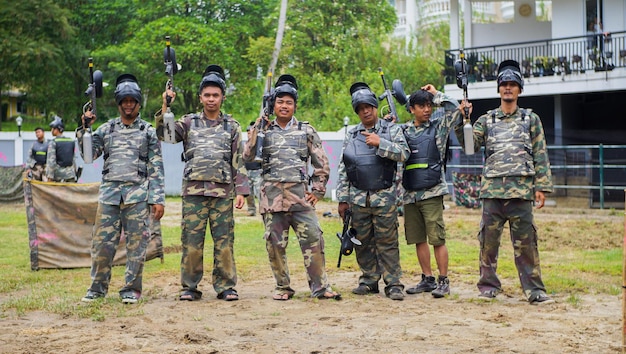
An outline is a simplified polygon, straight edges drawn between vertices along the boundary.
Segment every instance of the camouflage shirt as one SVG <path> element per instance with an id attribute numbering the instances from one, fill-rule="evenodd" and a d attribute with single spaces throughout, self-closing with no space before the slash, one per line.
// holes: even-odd
<path id="1" fill-rule="evenodd" d="M 336 195 L 339 203 L 344 202 L 358 205 L 364 207 L 379 207 L 397 204 L 397 184 L 395 183 L 389 188 L 376 191 L 361 190 L 355 187 L 349 182 L 345 165 L 342 157 L 339 165 L 337 190 Z M 400 125 L 389 124 L 389 132 L 391 141 L 385 139 L 381 137 L 379 146 L 376 153 L 380 157 L 403 163 L 411 154 Z M 344 142 L 343 149 L 354 139 L 354 132 L 363 131 L 367 130 L 360 122 L 356 127 L 351 130 Z M 373 129 L 368 130 L 371 132 L 379 131 L 382 122 L 378 120 Z"/>
<path id="2" fill-rule="evenodd" d="M 266 181 L 264 180 L 261 185 L 260 208 L 260 213 L 275 212 L 288 212 L 310 210 L 315 209 L 312 205 L 306 201 L 305 196 L 308 186 L 306 182 L 288 182 Z M 313 172 L 309 182 L 311 186 L 311 192 L 319 199 L 324 197 L 326 190 L 326 186 L 330 172 L 329 161 L 319 136 L 314 128 L 307 123 L 299 124 L 294 116 L 284 130 L 306 129 L 307 147 L 310 163 L 313 168 Z M 244 160 L 248 162 L 253 161 L 255 156 L 258 131 L 258 127 L 254 126 L 251 130 L 250 139 L 246 142 L 243 154 Z M 272 134 L 272 130 L 283 129 L 276 121 L 271 121 L 265 135 Z M 299 169 L 293 173 L 300 173 Z M 261 164 L 264 168 L 265 161 Z"/>
<path id="3" fill-rule="evenodd" d="M 139 129 L 142 124 L 147 127 L 145 135 L 148 148 L 147 177 L 141 182 L 109 181 L 102 181 L 99 191 L 99 202 L 105 204 L 114 205 L 118 205 L 122 202 L 126 204 L 132 204 L 147 201 L 148 204 L 165 204 L 165 195 L 163 162 L 160 143 L 157 138 L 155 129 L 147 122 L 143 120 L 138 116 L 131 125 L 127 126 L 123 123 L 119 117 L 111 120 L 97 128 L 92 134 L 93 146 L 93 156 L 94 160 L 105 153 L 108 157 L 109 152 L 105 145 L 105 140 L 110 138 L 111 125 L 114 125 L 116 131 L 127 129 Z M 82 154 L 82 139 L 84 132 L 82 126 L 77 129 L 76 134 Z"/>
<path id="4" fill-rule="evenodd" d="M 461 115 L 454 115 L 458 107 L 458 103 L 453 99 L 445 95 L 441 92 L 437 92 L 433 99 L 434 106 L 443 107 L 444 111 L 443 115 L 433 113 L 433 117 L 427 122 L 423 123 L 416 127 L 413 120 L 402 125 L 405 137 L 417 137 L 421 135 L 426 128 L 434 124 L 436 127 L 435 138 L 438 151 L 442 159 L 445 159 L 446 149 L 446 145 L 451 130 L 462 123 Z M 437 185 L 425 190 L 412 191 L 404 190 L 404 204 L 409 204 L 439 196 L 445 195 L 449 193 L 447 184 L 445 178 L 445 172 L 442 168 L 440 181 Z"/>
<path id="5" fill-rule="evenodd" d="M 63 167 L 57 163 L 57 139 L 68 140 L 74 140 L 67 137 L 62 134 L 55 137 L 48 142 L 47 160 L 45 170 L 45 174 L 49 181 L 55 181 L 57 182 L 77 179 L 76 172 L 76 158 L 75 147 L 73 148 L 74 154 L 72 158 L 72 165 Z M 74 141 L 71 142 L 75 144 Z"/>
<path id="6" fill-rule="evenodd" d="M 187 180 L 183 177 L 182 188 L 182 196 L 204 196 L 234 199 L 236 195 L 250 195 L 250 189 L 246 171 L 242 159 L 242 134 L 240 124 L 228 115 L 227 122 L 231 131 L 231 147 L 232 159 L 230 164 L 231 168 L 231 183 L 220 183 L 209 181 Z M 175 137 L 176 142 L 183 142 L 185 151 L 189 142 L 189 133 L 192 128 L 192 124 L 197 124 L 202 127 L 214 127 L 218 125 L 224 125 L 225 115 L 221 111 L 218 118 L 214 120 L 208 119 L 203 112 L 195 114 L 189 114 L 185 115 L 175 122 L 176 126 Z M 162 112 L 160 111 L 155 114 L 156 127 L 159 132 L 159 139 L 162 139 L 160 126 L 163 124 Z M 197 120 L 193 117 L 199 117 Z"/>
<path id="7" fill-rule="evenodd" d="M 551 171 L 547 150 L 547 145 L 541 120 L 537 114 L 532 113 L 524 118 L 530 120 L 530 135 L 532 146 L 532 157 L 534 164 L 535 172 L 535 176 L 509 176 L 488 178 L 483 175 L 481 183 L 480 195 L 480 199 L 515 199 L 534 200 L 534 191 L 540 191 L 548 193 L 553 191 Z M 498 108 L 479 117 L 477 121 L 473 124 L 474 146 L 475 152 L 478 152 L 485 143 L 487 135 L 487 119 L 492 119 L 492 113 L 495 113 L 495 119 L 506 120 L 520 119 L 522 114 L 521 109 L 518 107 L 512 114 L 508 115 Z M 455 128 L 455 133 L 462 147 L 464 147 L 464 141 L 462 127 Z"/>

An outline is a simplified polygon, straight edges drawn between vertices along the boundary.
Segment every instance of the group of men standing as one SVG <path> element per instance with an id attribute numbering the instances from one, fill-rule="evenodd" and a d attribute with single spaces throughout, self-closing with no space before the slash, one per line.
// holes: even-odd
<path id="1" fill-rule="evenodd" d="M 202 75 L 198 89 L 202 111 L 185 115 L 175 122 L 175 142 L 182 142 L 184 167 L 182 186 L 181 261 L 181 301 L 194 301 L 202 298 L 199 284 L 203 276 L 203 254 L 207 224 L 213 240 L 213 260 L 212 283 L 218 298 L 228 301 L 238 300 L 234 245 L 234 208 L 242 209 L 246 196 L 252 195 L 245 165 L 258 172 L 259 211 L 265 226 L 264 237 L 270 265 L 276 282 L 273 300 L 290 300 L 296 292 L 291 286 L 286 256 L 290 227 L 294 231 L 301 249 L 312 298 L 341 300 L 341 295 L 330 287 L 325 268 L 324 237 L 315 212 L 315 205 L 325 195 L 329 174 L 329 163 L 319 135 L 312 125 L 295 117 L 298 104 L 298 83 L 292 75 L 281 75 L 275 84 L 270 102 L 272 115 L 266 112 L 248 127 L 248 140 L 243 145 L 241 124 L 220 109 L 226 94 L 225 74 L 219 65 L 209 65 Z M 409 96 L 407 106 L 414 119 L 401 125 L 378 117 L 378 97 L 365 82 L 356 82 L 349 88 L 352 106 L 361 123 L 346 133 L 337 186 L 338 211 L 342 219 L 350 209 L 351 226 L 356 232 L 355 254 L 362 274 L 352 292 L 357 295 L 379 293 L 379 281 L 383 279 L 385 295 L 394 301 L 404 299 L 398 237 L 398 205 L 403 205 L 406 243 L 415 245 L 417 258 L 422 271 L 420 283 L 405 290 L 410 295 L 429 291 L 436 299 L 450 294 L 443 198 L 448 192 L 444 169 L 446 143 L 452 129 L 463 145 L 462 123 L 466 106 L 471 111 L 471 102 L 458 104 L 428 83 Z M 507 61 L 500 64 L 497 84 L 501 100 L 500 107 L 483 115 L 474 123 L 473 138 L 476 152 L 484 145 L 486 157 L 481 193 L 484 204 L 480 233 L 480 298 L 492 300 L 502 289 L 496 274 L 498 252 L 503 225 L 508 220 L 522 287 L 530 304 L 552 303 L 542 284 L 532 206 L 543 207 L 544 193 L 552 190 L 550 170 L 541 120 L 534 112 L 517 107 L 517 99 L 523 88 L 523 80 L 517 62 Z M 128 256 L 124 286 L 119 292 L 124 303 L 136 303 L 141 295 L 142 271 L 149 231 L 149 220 L 159 220 L 164 211 L 163 164 L 159 140 L 163 140 L 163 113 L 177 94 L 169 88 L 163 94 L 163 108 L 155 114 L 156 128 L 139 117 L 141 90 L 134 75 L 124 74 L 117 78 L 115 94 L 120 116 L 100 126 L 93 134 L 93 157 L 103 155 L 105 160 L 92 248 L 92 284 L 83 300 L 89 302 L 107 295 L 113 256 L 123 228 L 127 240 Z M 96 118 L 87 111 L 77 132 L 80 147 L 86 129 Z M 435 279 L 428 245 L 432 245 L 438 273 Z M 433 118 L 433 106 L 443 107 L 444 114 Z M 397 176 L 402 176 L 403 193 L 399 195 Z M 256 151 L 262 151 L 260 163 Z"/>
<path id="2" fill-rule="evenodd" d="M 71 183 L 76 182 L 80 176 L 80 168 L 77 166 L 75 152 L 75 140 L 64 135 L 64 124 L 61 118 L 55 115 L 49 125 L 54 139 L 46 141 L 44 129 L 40 127 L 35 128 L 35 134 L 37 139 L 30 148 L 27 163 L 27 168 L 26 172 L 29 177 L 34 180 L 50 182 L 60 182 Z"/>

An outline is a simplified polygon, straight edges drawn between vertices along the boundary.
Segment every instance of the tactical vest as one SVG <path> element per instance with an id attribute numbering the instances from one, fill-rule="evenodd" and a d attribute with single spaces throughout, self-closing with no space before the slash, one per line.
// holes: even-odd
<path id="1" fill-rule="evenodd" d="M 351 133 L 352 135 L 343 152 L 343 162 L 346 168 L 347 176 L 351 184 L 361 190 L 377 190 L 386 189 L 392 186 L 396 172 L 397 162 L 389 159 L 386 159 L 376 155 L 377 147 L 369 146 L 365 143 L 365 136 L 360 133 L 360 131 L 353 129 Z M 388 122 L 381 120 L 381 128 L 377 133 L 380 137 L 391 141 Z"/>
<path id="2" fill-rule="evenodd" d="M 409 157 L 405 164 L 402 181 L 403 187 L 407 190 L 414 191 L 428 189 L 438 184 L 441 179 L 441 171 L 443 163 L 436 142 L 436 125 L 432 121 L 429 126 L 425 128 L 419 136 L 410 136 L 406 134 L 406 126 L 403 128 L 407 142 L 411 152 Z"/>
<path id="3" fill-rule="evenodd" d="M 102 173 L 104 181 L 130 182 L 141 183 L 147 178 L 148 148 L 148 129 L 150 125 L 146 123 L 140 123 L 138 128 L 121 129 L 115 130 L 115 120 L 110 123 L 109 137 L 105 141 L 105 145 L 104 164 Z"/>
<path id="4" fill-rule="evenodd" d="M 532 151 L 532 143 L 530 135 L 530 120 L 525 117 L 530 115 L 531 110 L 521 109 L 521 117 L 508 120 L 497 120 L 495 109 L 491 114 L 491 119 L 486 120 L 487 137 L 485 145 L 485 152 L 486 158 L 484 166 L 484 176 L 489 177 L 520 176 L 534 176 L 535 172 Z"/>
<path id="5" fill-rule="evenodd" d="M 231 183 L 232 179 L 232 153 L 231 149 L 232 137 L 232 122 L 229 115 L 223 115 L 223 124 L 210 127 L 197 114 L 192 117 L 183 159 L 185 162 L 185 166 L 183 175 L 186 180 L 201 181 L 206 181 L 218 183 Z"/>
<path id="6" fill-rule="evenodd" d="M 263 180 L 275 182 L 308 182 L 307 164 L 309 156 L 307 141 L 307 134 L 306 129 L 301 128 L 304 122 L 298 122 L 298 129 L 283 130 L 273 125 L 269 127 L 266 133 L 263 146 Z"/>
<path id="7" fill-rule="evenodd" d="M 57 137 L 54 139 L 56 146 L 56 160 L 57 164 L 61 167 L 68 167 L 73 165 L 75 145 L 74 139 L 70 138 L 62 137 Z"/>
<path id="8" fill-rule="evenodd" d="M 47 151 L 49 143 L 48 141 L 41 142 L 37 141 L 33 144 L 32 149 L 32 154 L 36 165 L 45 165 L 47 160 Z"/>

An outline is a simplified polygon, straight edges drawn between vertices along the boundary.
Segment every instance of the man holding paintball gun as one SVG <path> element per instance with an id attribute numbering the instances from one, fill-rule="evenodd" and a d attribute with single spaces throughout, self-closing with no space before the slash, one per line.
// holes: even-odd
<path id="1" fill-rule="evenodd" d="M 186 114 L 175 122 L 175 142 L 183 142 L 183 159 L 185 163 L 182 186 L 182 218 L 181 241 L 182 245 L 180 301 L 193 301 L 201 299 L 203 293 L 197 288 L 203 276 L 203 255 L 207 224 L 209 225 L 213 243 L 213 262 L 212 283 L 218 299 L 235 302 L 239 297 L 235 287 L 238 283 L 234 255 L 234 208 L 241 209 L 244 205 L 244 196 L 250 193 L 246 173 L 241 156 L 242 152 L 242 133 L 240 125 L 232 116 L 221 111 L 221 106 L 225 99 L 226 85 L 224 71 L 221 66 L 212 64 L 205 69 L 198 90 L 198 96 L 203 108 L 201 112 Z M 159 139 L 163 139 L 162 116 L 167 110 L 168 104 L 174 101 L 175 93 L 168 88 L 162 95 L 163 103 L 162 109 L 155 114 Z M 172 98 L 168 103 L 168 96 Z"/>
<path id="2" fill-rule="evenodd" d="M 110 281 L 112 264 L 123 229 L 126 240 L 127 259 L 124 285 L 119 293 L 123 303 L 132 304 L 139 301 L 142 291 L 142 275 L 150 233 L 149 216 L 158 221 L 164 214 L 165 195 L 163 162 L 160 145 L 154 128 L 140 117 L 140 104 L 142 100 L 142 94 L 136 78 L 130 74 L 122 74 L 116 80 L 115 98 L 120 116 L 100 125 L 92 136 L 92 149 L 89 153 L 95 158 L 103 155 L 104 161 L 93 235 L 91 254 L 92 258 L 91 274 L 92 283 L 82 301 L 89 302 L 106 296 Z M 75 131 L 81 147 L 81 154 L 85 155 L 83 140 L 86 130 L 97 118 L 89 109 L 81 117 L 83 124 Z"/>
<path id="3" fill-rule="evenodd" d="M 415 119 L 402 125 L 403 131 L 411 152 L 404 164 L 402 181 L 404 189 L 405 229 L 407 244 L 415 244 L 418 261 L 422 271 L 420 283 L 406 290 L 408 294 L 431 292 L 433 297 L 440 298 L 450 293 L 448 274 L 448 252 L 445 242 L 445 226 L 443 216 L 443 196 L 449 193 L 445 177 L 445 162 L 448 137 L 452 128 L 462 123 L 460 116 L 456 115 L 458 103 L 437 90 L 432 84 L 427 84 L 409 96 L 408 107 Z M 439 273 L 437 281 L 432 273 L 429 244 L 433 246 L 433 250 Z M 436 118 L 432 118 L 433 106 L 443 106 L 445 114 Z"/>
<path id="4" fill-rule="evenodd" d="M 537 242 L 538 238 L 533 216 L 533 202 L 538 209 L 544 207 L 546 193 L 553 192 L 552 179 L 544 131 L 540 117 L 530 109 L 526 109 L 518 107 L 518 98 L 522 91 L 524 83 L 518 62 L 511 60 L 505 60 L 498 66 L 497 89 L 501 99 L 500 106 L 479 117 L 473 125 L 473 152 L 477 152 L 484 144 L 486 160 L 484 164 L 480 197 L 483 203 L 482 216 L 478 238 L 480 243 L 480 278 L 477 285 L 480 292 L 479 299 L 492 300 L 502 291 L 501 284 L 496 273 L 499 248 L 504 225 L 508 220 L 515 257 L 515 263 L 526 299 L 532 305 L 548 304 L 554 302 L 546 293 L 546 289 L 542 280 Z M 471 113 L 472 107 L 471 103 L 463 102 L 458 109 L 461 114 L 466 115 L 465 107 Z M 465 151 L 463 129 L 455 129 L 455 133 Z"/>
<path id="5" fill-rule="evenodd" d="M 273 300 L 289 300 L 296 293 L 290 286 L 290 278 L 286 256 L 289 228 L 292 227 L 300 244 L 312 298 L 341 300 L 341 295 L 333 290 L 328 282 L 325 267 L 324 242 L 323 234 L 315 212 L 315 205 L 325 194 L 329 173 L 329 163 L 321 141 L 315 129 L 307 122 L 299 122 L 294 115 L 297 107 L 298 89 L 296 79 L 290 75 L 281 75 L 277 81 L 266 108 L 250 131 L 250 138 L 246 143 L 243 156 L 246 161 L 252 161 L 256 158 L 257 146 L 264 132 L 263 144 L 261 148 L 263 185 L 261 191 L 259 207 L 265 226 L 265 240 L 270 263 L 276 282 Z M 308 176 L 309 160 L 314 170 L 312 177 Z M 273 110 L 276 119 L 269 122 L 269 116 Z M 312 186 L 311 191 L 307 190 L 310 182 Z"/>
<path id="6" fill-rule="evenodd" d="M 362 122 L 349 131 L 343 146 L 343 155 L 339 166 L 337 191 L 338 209 L 340 216 L 345 219 L 346 210 L 351 209 L 352 215 L 352 225 L 356 232 L 356 239 L 362 244 L 355 246 L 356 258 L 362 273 L 359 279 L 359 285 L 351 291 L 355 294 L 362 295 L 379 292 L 378 283 L 382 276 L 385 286 L 385 295 L 394 300 L 403 300 L 404 296 L 403 292 L 404 286 L 400 281 L 402 273 L 400 264 L 398 236 L 397 192 L 395 182 L 397 165 L 409 156 L 409 149 L 400 126 L 378 118 L 378 99 L 366 83 L 356 82 L 350 88 L 353 109 Z"/>

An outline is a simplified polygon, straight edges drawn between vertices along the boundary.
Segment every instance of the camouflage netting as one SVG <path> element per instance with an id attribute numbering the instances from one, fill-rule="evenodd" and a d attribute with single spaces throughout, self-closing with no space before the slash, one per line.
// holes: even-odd
<path id="1" fill-rule="evenodd" d="M 479 198 L 481 183 L 481 175 L 476 175 L 464 173 L 460 173 L 452 172 L 452 180 L 453 184 L 455 201 L 456 205 L 471 208 L 481 208 L 481 201 Z"/>
<path id="2" fill-rule="evenodd" d="M 31 269 L 36 270 L 44 268 L 68 268 L 91 267 L 91 257 L 90 253 L 92 233 L 98 202 L 98 193 L 99 183 L 78 184 L 72 183 L 50 183 L 24 179 L 23 184 L 27 216 L 31 262 Z M 159 257 L 163 262 L 163 255 L 160 223 L 154 223 L 151 234 L 146 257 L 147 261 Z M 125 238 L 123 233 L 114 260 L 114 265 L 125 265 L 126 259 Z"/>
<path id="3" fill-rule="evenodd" d="M 22 179 L 25 170 L 23 166 L 0 166 L 0 202 L 13 202 L 20 201 L 23 197 L 23 192 Z"/>

